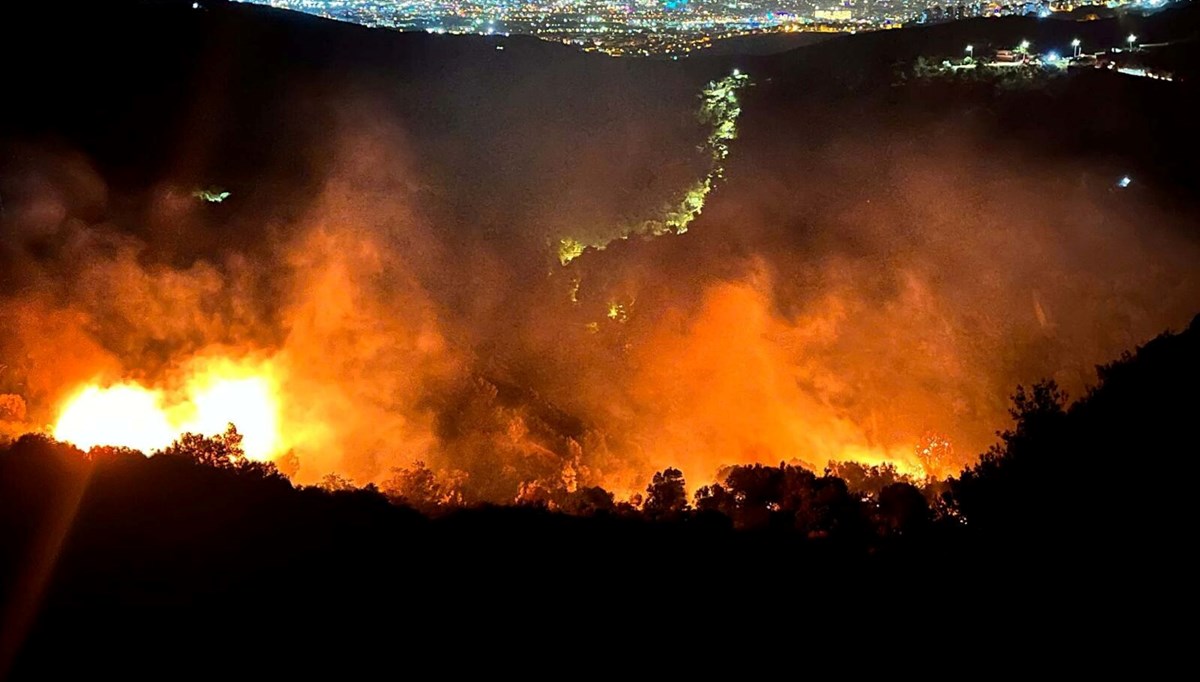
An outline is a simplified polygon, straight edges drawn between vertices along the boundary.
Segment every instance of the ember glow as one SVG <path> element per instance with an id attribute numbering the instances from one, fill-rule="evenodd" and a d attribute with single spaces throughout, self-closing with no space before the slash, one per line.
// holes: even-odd
<path id="1" fill-rule="evenodd" d="M 224 360 L 193 375 L 179 394 L 126 382 L 110 385 L 88 384 L 66 401 L 53 428 L 53 437 L 85 449 L 100 446 L 123 446 L 151 453 L 165 447 L 185 432 L 210 436 L 221 435 L 232 422 L 243 436 L 243 447 L 248 458 L 264 462 L 281 453 L 280 406 L 277 386 L 268 374 L 252 372 Z"/>

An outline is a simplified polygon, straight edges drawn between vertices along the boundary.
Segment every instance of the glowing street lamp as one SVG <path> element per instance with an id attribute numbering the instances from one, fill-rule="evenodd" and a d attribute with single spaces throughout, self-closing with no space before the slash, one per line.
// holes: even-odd
<path id="1" fill-rule="evenodd" d="M 968 44 L 965 49 L 965 51 L 969 54 L 967 55 L 973 54 L 973 45 Z"/>
<path id="2" fill-rule="evenodd" d="M 1137 38 L 1135 34 L 1130 34 L 1126 40 L 1129 46 L 1129 49 L 1134 50 Z"/>
<path id="3" fill-rule="evenodd" d="M 1081 40 L 1077 38 L 1072 40 L 1071 45 L 1074 51 L 1073 56 L 1075 57 L 1079 57 L 1081 50 Z"/>
<path id="4" fill-rule="evenodd" d="M 1016 52 L 1022 55 L 1022 61 L 1025 61 L 1028 57 L 1028 50 L 1030 46 L 1030 42 L 1027 40 L 1022 40 L 1017 47 Z"/>

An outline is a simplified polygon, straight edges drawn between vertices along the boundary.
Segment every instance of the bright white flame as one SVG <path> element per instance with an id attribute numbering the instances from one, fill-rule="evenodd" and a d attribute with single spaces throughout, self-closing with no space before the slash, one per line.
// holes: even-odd
<path id="1" fill-rule="evenodd" d="M 279 391 L 269 365 L 256 366 L 240 365 L 231 361 L 211 361 L 194 363 L 181 393 L 167 393 L 128 382 L 111 386 L 89 385 L 65 402 L 53 432 L 54 437 L 84 449 L 105 445 L 130 447 L 148 454 L 167 446 L 184 433 L 195 433 L 210 437 L 224 433 L 231 422 L 243 437 L 242 446 L 246 456 L 254 460 L 269 460 L 284 450 Z"/>
<path id="2" fill-rule="evenodd" d="M 56 439 L 71 443 L 84 450 L 103 445 L 120 445 L 148 452 L 166 446 L 173 440 L 174 432 L 161 406 L 159 394 L 133 384 L 121 384 L 105 388 L 90 386 L 69 400 L 52 433 Z"/>
<path id="3" fill-rule="evenodd" d="M 263 377 L 256 376 L 240 379 L 216 379 L 206 386 L 199 387 L 190 399 L 195 411 L 194 419 L 182 425 L 182 431 L 210 435 L 222 434 L 230 422 L 236 425 L 243 437 L 242 446 L 247 457 L 256 460 L 267 460 L 276 450 L 280 439 L 278 413 L 270 385 Z"/>

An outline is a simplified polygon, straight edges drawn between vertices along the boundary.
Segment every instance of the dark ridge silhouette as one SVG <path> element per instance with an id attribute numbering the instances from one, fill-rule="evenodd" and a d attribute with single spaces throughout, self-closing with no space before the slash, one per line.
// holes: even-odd
<path id="1" fill-rule="evenodd" d="M 1166 593 L 1184 583 L 1189 549 L 1180 542 L 1192 503 L 1171 481 L 1192 468 L 1200 363 L 1200 316 L 1183 333 L 1166 334 L 1099 370 L 1099 383 L 1069 408 L 1052 382 L 1016 390 L 1012 426 L 983 460 L 941 489 L 926 492 L 877 468 L 865 478 L 884 477 L 873 492 L 858 471 L 857 493 L 841 478 L 786 465 L 733 467 L 722 484 L 703 488 L 689 505 L 679 470 L 656 473 L 642 507 L 615 505 L 603 490 L 580 490 L 565 507 L 578 516 L 548 511 L 543 505 L 441 509 L 431 520 L 372 489 L 295 488 L 270 466 L 245 461 L 235 431 L 213 439 L 186 437 L 155 458 L 120 449 L 79 450 L 30 434 L 0 449 L 0 518 L 6 651 L 21 672 L 144 664 L 162 655 L 200 656 L 214 633 L 239 632 L 267 652 L 282 642 L 333 630 L 327 641 L 390 631 L 377 614 L 402 612 L 422 623 L 418 642 L 470 615 L 515 610 L 520 623 L 573 592 L 585 603 L 607 605 L 581 632 L 618 625 L 624 614 L 660 589 L 682 596 L 693 590 L 725 592 L 765 574 L 796 588 L 774 595 L 771 607 L 751 599 L 736 610 L 761 617 L 778 608 L 811 608 L 828 598 L 850 609 L 865 597 L 839 590 L 860 580 L 905 594 L 972 590 L 976 600 L 1018 594 L 1025 604 L 1052 597 L 1065 604 L 1093 598 L 1098 583 L 1111 603 Z M 982 591 L 981 580 L 1028 566 L 1037 568 Z M 99 658 L 62 658 L 63 649 L 101 653 Z M 807 592 L 802 585 L 824 584 L 833 593 Z M 1144 466 L 1183 457 L 1164 469 Z"/>
<path id="2" fill-rule="evenodd" d="M 328 182 L 350 185 L 355 206 L 398 195 L 412 200 L 433 237 L 402 230 L 395 248 L 421 264 L 379 281 L 420 280 L 448 343 L 464 346 L 463 381 L 420 394 L 439 457 L 391 468 L 379 451 L 353 450 L 346 461 L 378 484 L 359 489 L 342 469 L 307 488 L 241 456 L 238 433 L 183 439 L 155 458 L 111 447 L 88 453 L 33 435 L 0 445 L 0 677 L 52 680 L 71 672 L 105 676 L 313 675 L 313 660 L 391 675 L 538 672 L 563 657 L 579 667 L 647 641 L 666 665 L 707 637 L 777 635 L 790 641 L 765 659 L 829 661 L 820 635 L 857 648 L 852 665 L 881 642 L 917 638 L 932 670 L 958 638 L 991 650 L 975 664 L 1046 652 L 1078 673 L 1128 654 L 1143 674 L 1173 661 L 1142 646 L 1180 653 L 1187 630 L 1158 613 L 1190 598 L 1190 471 L 1195 450 L 1200 322 L 1099 369 L 1097 385 L 1070 407 L 1058 384 L 1027 381 L 1112 356 L 1195 312 L 1192 272 L 1200 170 L 1188 145 L 1200 116 L 1194 95 L 1196 6 L 1090 22 L 983 20 L 841 38 L 770 56 L 715 55 L 677 62 L 612 59 L 524 38 L 444 37 L 374 30 L 233 2 L 25 3 L 0 19 L 0 62 L 6 66 L 0 129 L 0 294 L 18 296 L 38 287 L 99 346 L 145 375 L 218 338 L 142 310 L 110 316 L 69 299 L 97 281 L 75 282 L 81 235 L 96 238 L 101 256 L 136 238 L 133 274 L 186 275 L 196 264 L 236 261 L 263 278 L 233 308 L 265 311 L 221 321 L 220 332 L 273 348 L 288 331 L 278 321 L 289 234 Z M 847 356 L 805 356 L 855 393 L 802 395 L 842 416 L 963 388 L 914 363 L 946 336 L 969 393 L 961 414 L 930 410 L 986 442 L 997 423 L 982 418 L 1017 382 L 1012 425 L 981 461 L 946 481 L 915 480 L 887 466 L 796 461 L 725 466 L 714 484 L 681 447 L 625 501 L 591 480 L 569 487 L 560 474 L 610 411 L 627 417 L 626 367 L 665 366 L 654 388 L 681 382 L 693 316 L 723 284 L 763 292 L 757 316 L 822 330 L 825 294 L 845 306 Z M 565 227 L 605 228 L 638 219 L 695 178 L 698 90 L 735 67 L 752 73 L 725 179 L 685 237 L 620 240 L 563 271 L 549 248 Z M 1017 42 L 1115 44 L 1131 30 L 1149 40 L 1178 41 L 1169 59 L 1186 80 L 1167 84 L 1095 70 L 1009 88 L 982 79 L 912 79 L 915 63 Z M 0 422 L 50 423 L 54 402 L 35 400 L 80 346 L 17 341 L 0 305 Z M 698 381 L 638 406 L 670 404 L 719 391 L 706 370 L 724 360 L 741 376 L 743 355 L 725 352 L 692 362 Z M 233 190 L 232 202 L 201 205 L 189 192 L 212 185 Z M 497 451 L 518 416 L 523 459 Z M 733 335 L 750 317 L 718 316 L 712 335 Z M 402 295 L 370 310 L 401 318 L 413 312 Z M 637 311 L 610 325 L 606 306 L 636 298 Z M 385 176 L 343 174 L 344 155 Z M 751 648 L 703 650 L 706 657 L 750 658 Z M 523 659 L 510 667 L 482 653 L 489 645 Z M 390 384 L 361 402 L 363 410 L 400 392 Z M 723 399 L 689 427 L 739 406 Z M 449 480 L 434 473 L 458 467 L 471 475 Z M 385 205 L 378 221 L 406 223 Z M 606 432 L 616 452 L 626 433 Z"/>
<path id="3" fill-rule="evenodd" d="M 1193 465 L 1185 453 L 1194 451 L 1198 436 L 1187 426 L 1195 382 L 1200 379 L 1200 320 L 1198 316 L 1184 333 L 1162 335 L 1118 361 L 1096 368 L 1100 383 L 1068 408 L 1068 397 L 1051 381 L 1016 392 L 1012 413 L 1017 425 L 1000 433 L 1001 442 L 949 485 L 953 503 L 979 533 L 1044 540 L 1062 554 L 1075 554 L 1080 548 L 1075 544 L 1061 544 L 1057 538 L 1068 537 L 1081 544 L 1120 541 L 1138 549 L 1127 554 L 1132 558 L 1158 554 L 1165 560 L 1181 550 L 1173 540 L 1174 520 L 1185 517 L 1190 503 L 1186 495 L 1171 494 L 1169 477 L 1150 484 L 1159 470 L 1154 462 L 1164 457 L 1187 472 Z M 1145 486 L 1130 484 L 1131 471 L 1148 477 Z M 1162 567 L 1167 570 L 1176 564 L 1169 560 Z"/>

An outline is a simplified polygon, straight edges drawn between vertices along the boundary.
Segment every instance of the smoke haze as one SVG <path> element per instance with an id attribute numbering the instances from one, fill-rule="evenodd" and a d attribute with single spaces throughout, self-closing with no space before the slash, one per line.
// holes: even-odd
<path id="1" fill-rule="evenodd" d="M 950 474 L 985 450 L 1006 420 L 1007 396 L 1017 384 L 1051 376 L 1077 396 L 1092 378 L 1092 367 L 1168 328 L 1181 328 L 1200 306 L 1193 214 L 1164 210 L 1153 186 L 1112 189 L 1123 168 L 1113 159 L 1066 160 L 1005 136 L 1000 124 L 936 109 L 921 114 L 844 102 L 788 104 L 765 77 L 746 95 L 724 174 L 686 234 L 628 238 L 628 224 L 653 217 L 708 171 L 698 94 L 709 78 L 678 70 L 650 88 L 614 69 L 561 109 L 541 87 L 561 77 L 549 64 L 510 88 L 488 87 L 476 98 L 416 92 L 436 103 L 396 103 L 375 81 L 342 85 L 306 126 L 306 98 L 292 94 L 298 111 L 279 125 L 305 134 L 276 144 L 252 172 L 191 160 L 142 184 L 120 181 L 69 144 L 38 138 L 7 144 L 0 174 L 3 286 L 0 308 L 0 423 L 7 432 L 45 428 L 80 385 L 132 380 L 174 391 L 205 363 L 223 361 L 270 373 L 278 385 L 286 454 L 277 461 L 301 483 L 336 473 L 366 484 L 421 460 L 477 500 L 507 502 L 537 487 L 599 485 L 631 495 L 658 469 L 677 465 L 694 485 L 710 481 L 724 464 L 797 461 L 818 469 L 831 460 L 889 461 L 912 473 Z M 913 451 L 936 435 L 954 443 L 953 458 L 927 473 Z M 564 236 L 611 244 L 561 266 L 556 249 Z M 214 183 L 232 194 L 220 204 L 199 201 L 192 191 Z M 236 148 L 236 133 L 214 134 L 213 148 Z"/>

